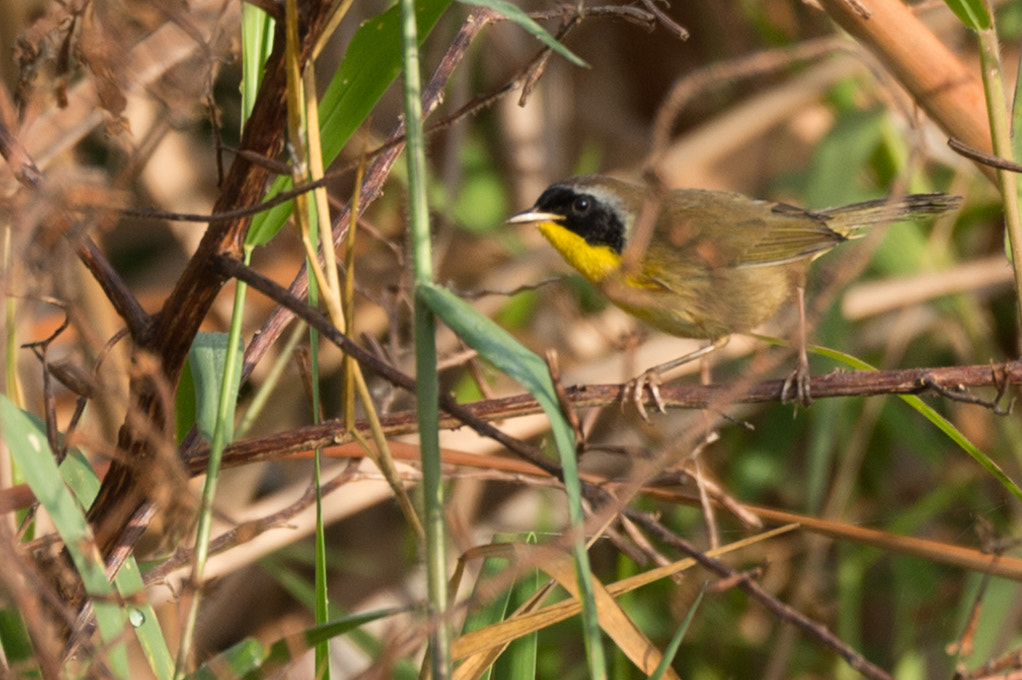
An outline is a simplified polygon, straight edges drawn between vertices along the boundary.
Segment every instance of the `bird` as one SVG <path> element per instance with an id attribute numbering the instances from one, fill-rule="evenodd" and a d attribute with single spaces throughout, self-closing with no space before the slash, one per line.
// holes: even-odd
<path id="1" fill-rule="evenodd" d="M 583 175 L 549 185 L 532 207 L 508 218 L 508 224 L 533 224 L 568 264 L 592 283 L 609 301 L 650 326 L 677 337 L 707 340 L 706 346 L 648 370 L 627 384 L 624 396 L 632 398 L 644 420 L 648 420 L 642 397 L 647 387 L 659 412 L 666 412 L 659 388 L 661 373 L 716 351 L 726 345 L 731 335 L 750 331 L 773 317 L 794 298 L 798 310 L 797 365 L 782 387 L 781 399 L 788 402 L 790 393 L 805 406 L 811 402 L 810 377 L 806 349 L 805 296 L 806 277 L 812 261 L 845 241 L 862 236 L 870 225 L 936 216 L 959 207 L 960 197 L 939 193 L 911 194 L 819 210 L 808 210 L 781 202 L 753 198 L 734 192 L 688 188 L 669 190 L 650 185 L 637 185 L 603 175 Z"/>

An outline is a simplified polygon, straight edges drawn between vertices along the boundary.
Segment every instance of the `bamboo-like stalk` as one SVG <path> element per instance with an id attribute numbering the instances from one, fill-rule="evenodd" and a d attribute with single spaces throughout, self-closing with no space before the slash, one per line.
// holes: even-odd
<path id="1" fill-rule="evenodd" d="M 991 128 L 991 138 L 995 155 L 1010 161 L 1015 160 L 1012 147 L 1010 115 L 1004 84 L 998 41 L 995 30 L 992 26 L 978 32 L 981 65 Z M 1017 323 L 1022 322 L 1022 258 L 1018 254 L 1022 245 L 1022 222 L 1020 218 L 1017 174 L 1004 169 L 996 169 L 997 181 L 1004 205 L 1005 225 L 1010 251 L 1016 289 L 1016 301 L 1019 312 Z"/>
<path id="2" fill-rule="evenodd" d="M 914 101 L 948 134 L 975 148 L 990 151 L 992 147 L 983 85 L 977 75 L 968 69 L 907 5 L 899 0 L 864 0 L 854 3 L 843 0 L 820 0 L 820 4 L 833 19 L 859 42 L 871 50 L 913 97 Z M 979 170 L 994 180 L 994 169 L 980 165 Z"/>
<path id="3" fill-rule="evenodd" d="M 447 618 L 447 586 L 444 505 L 439 437 L 439 387 L 436 357 L 435 316 L 416 293 L 414 301 L 414 337 L 416 364 L 416 395 L 422 467 L 423 518 L 425 527 L 425 553 L 430 624 L 430 661 L 433 679 L 442 680 L 451 676 L 450 630 Z M 409 234 L 415 287 L 431 284 L 433 279 L 431 240 L 426 189 L 425 147 L 422 120 L 420 69 L 415 4 L 413 0 L 401 0 L 403 72 L 403 88 L 409 185 Z"/>

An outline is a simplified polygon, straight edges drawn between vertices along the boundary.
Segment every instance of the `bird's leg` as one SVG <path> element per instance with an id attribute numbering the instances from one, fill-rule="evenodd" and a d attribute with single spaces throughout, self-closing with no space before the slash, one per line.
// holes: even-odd
<path id="1" fill-rule="evenodd" d="M 810 384 L 811 380 L 807 352 L 807 341 L 805 303 L 805 290 L 804 285 L 797 285 L 796 290 L 798 313 L 798 325 L 797 334 L 798 352 L 795 368 L 782 385 L 781 398 L 783 403 L 796 401 L 807 407 L 812 403 Z M 789 398 L 789 392 L 794 389 L 794 395 Z"/>
<path id="2" fill-rule="evenodd" d="M 705 356 L 724 347 L 729 340 L 731 336 L 724 336 L 716 339 L 710 344 L 675 359 L 653 367 L 647 370 L 627 383 L 623 391 L 622 402 L 630 401 L 634 403 L 641 417 L 648 422 L 649 418 L 643 403 L 643 391 L 648 388 L 654 402 L 661 413 L 665 413 L 666 409 L 659 390 L 662 374 L 675 368 Z"/>

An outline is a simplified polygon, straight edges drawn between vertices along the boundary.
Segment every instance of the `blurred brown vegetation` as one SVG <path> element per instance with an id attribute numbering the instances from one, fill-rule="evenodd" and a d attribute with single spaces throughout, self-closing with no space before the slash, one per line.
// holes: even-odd
<path id="1" fill-rule="evenodd" d="M 473 117 L 453 122 L 428 139 L 438 280 L 471 298 L 536 352 L 557 349 L 566 385 L 620 382 L 689 348 L 686 341 L 652 335 L 573 276 L 536 288 L 537 282 L 568 270 L 536 233 L 502 226 L 504 217 L 531 204 L 548 183 L 579 172 L 604 172 L 637 179 L 654 158 L 658 176 L 673 186 L 725 188 L 816 208 L 897 192 L 944 190 L 967 197 L 959 225 L 897 226 L 821 260 L 812 287 L 813 340 L 888 368 L 984 364 L 1017 357 L 1017 323 L 995 189 L 973 166 L 946 149 L 945 138 L 877 60 L 841 33 L 823 11 L 802 1 L 732 1 L 658 6 L 691 34 L 683 41 L 655 18 L 646 27 L 614 17 L 587 17 L 564 41 L 591 66 L 583 70 L 553 56 L 524 107 L 514 91 Z M 125 324 L 75 253 L 84 235 L 94 240 L 148 314 L 158 312 L 198 244 L 206 225 L 120 215 L 119 207 L 208 214 L 218 197 L 218 164 L 233 161 L 231 149 L 216 149 L 214 124 L 226 148 L 239 144 L 238 2 L 88 2 L 64 4 L 5 2 L 0 30 L 3 120 L 47 179 L 38 190 L 18 184 L 8 167 L 0 170 L 8 235 L 4 296 L 14 300 L 16 345 L 46 339 L 67 315 L 70 325 L 47 350 L 50 367 L 88 377 L 103 357 L 75 441 L 101 467 L 117 455 L 118 432 L 129 409 L 129 376 L 140 369 L 127 341 L 105 347 Z M 727 407 L 727 420 L 698 411 L 672 411 L 647 425 L 616 403 L 582 413 L 588 448 L 582 468 L 599 480 L 626 481 L 636 468 L 692 502 L 697 469 L 739 502 L 971 548 L 1017 534 L 1019 504 L 969 457 L 894 397 L 821 400 L 807 410 L 777 405 Z M 802 530 L 744 552 L 734 566 L 767 564 L 761 586 L 825 624 L 877 665 L 907 677 L 947 677 L 957 661 L 943 649 L 960 635 L 983 573 L 900 552 L 896 540 L 878 549 L 862 538 L 835 542 Z M 271 640 L 309 625 L 310 513 L 306 511 L 216 557 L 200 626 L 201 659 L 249 635 Z M 328 498 L 331 600 L 344 612 L 421 599 L 415 541 L 374 468 L 364 461 L 354 479 Z M 451 555 L 490 541 L 496 532 L 559 533 L 564 525 L 562 496 L 549 479 L 507 457 L 501 446 L 456 429 L 441 440 L 449 459 Z M 675 664 L 684 677 L 846 677 L 836 656 L 734 591 L 709 597 Z M 411 375 L 403 167 L 399 164 L 357 234 L 355 339 Z M 271 454 L 224 472 L 217 508 L 220 531 L 270 515 L 297 499 L 310 483 L 308 458 Z M 506 21 L 486 29 L 448 83 L 439 118 L 509 82 L 540 49 L 536 40 Z M 386 677 L 407 672 L 422 635 L 405 621 L 374 629 L 375 643 L 337 644 L 336 677 Z M 1021 478 L 1018 421 L 948 398 L 930 401 L 1013 478 Z M 1018 585 L 999 577 L 989 583 L 973 667 L 1019 645 Z M 464 357 L 464 345 L 442 328 L 443 388 L 464 401 L 520 393 L 514 382 Z M 298 356 L 284 356 L 284 378 L 246 437 L 285 432 L 313 421 Z M 635 503 L 702 548 L 748 531 L 725 509 L 710 523 L 698 509 L 642 495 Z M 650 638 L 667 641 L 708 572 L 676 584 L 667 580 L 632 603 Z M 743 338 L 713 368 L 719 382 L 784 377 L 791 355 Z M 593 549 L 597 572 L 607 581 L 640 568 L 631 559 L 676 559 L 670 548 L 647 548 L 621 528 Z M 565 623 L 551 631 L 537 677 L 583 677 L 578 631 Z M 253 267 L 286 286 L 302 266 L 305 251 L 287 228 L 254 256 Z M 350 162 L 385 140 L 400 116 L 400 98 L 392 87 L 337 163 Z M 27 349 L 16 349 L 11 398 L 38 415 L 47 408 L 40 361 Z M 975 72 L 973 38 L 942 5 L 918 9 L 926 24 Z M 325 83 L 359 22 L 385 9 L 381 3 L 355 3 L 316 65 Z M 424 72 L 431 72 L 468 10 L 453 4 L 424 45 Z M 325 344 L 320 354 L 326 418 L 339 417 L 341 353 Z M 150 589 L 173 647 L 183 570 Z M 382 414 L 412 408 L 412 397 L 375 378 L 372 385 Z M 515 437 L 542 443 L 546 421 L 535 415 L 500 423 Z M 256 367 L 242 394 L 241 411 L 277 362 L 282 341 Z M 250 339 L 274 307 L 264 297 L 250 294 L 244 336 Z M 222 289 L 202 328 L 226 329 L 234 285 Z M 417 480 L 415 439 L 395 437 L 395 452 L 411 485 Z M 156 521 L 137 551 L 141 558 L 175 548 Z M 77 395 L 55 383 L 56 422 L 65 428 Z M 160 473 L 164 494 L 189 498 L 196 488 L 169 471 Z M 665 124 L 665 105 L 681 86 L 693 94 Z M 348 201 L 353 179 L 348 174 L 329 187 L 338 206 Z M 1015 2 L 1002 8 L 1004 31 L 1018 30 L 1022 11 Z M 766 331 L 787 338 L 791 319 L 784 317 Z M 710 420 L 720 441 L 699 444 Z M 553 12 L 554 4 L 529 3 L 528 11 Z M 331 451 L 339 457 L 361 455 L 351 446 Z M 814 357 L 814 373 L 837 367 Z"/>

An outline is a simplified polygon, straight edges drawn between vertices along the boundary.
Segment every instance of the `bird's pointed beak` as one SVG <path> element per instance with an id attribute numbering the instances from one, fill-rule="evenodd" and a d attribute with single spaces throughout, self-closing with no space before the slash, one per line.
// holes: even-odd
<path id="1" fill-rule="evenodd" d="M 527 210 L 516 214 L 506 220 L 506 224 L 523 224 L 543 222 L 559 222 L 565 220 L 564 216 L 558 214 L 538 211 L 533 208 Z"/>

